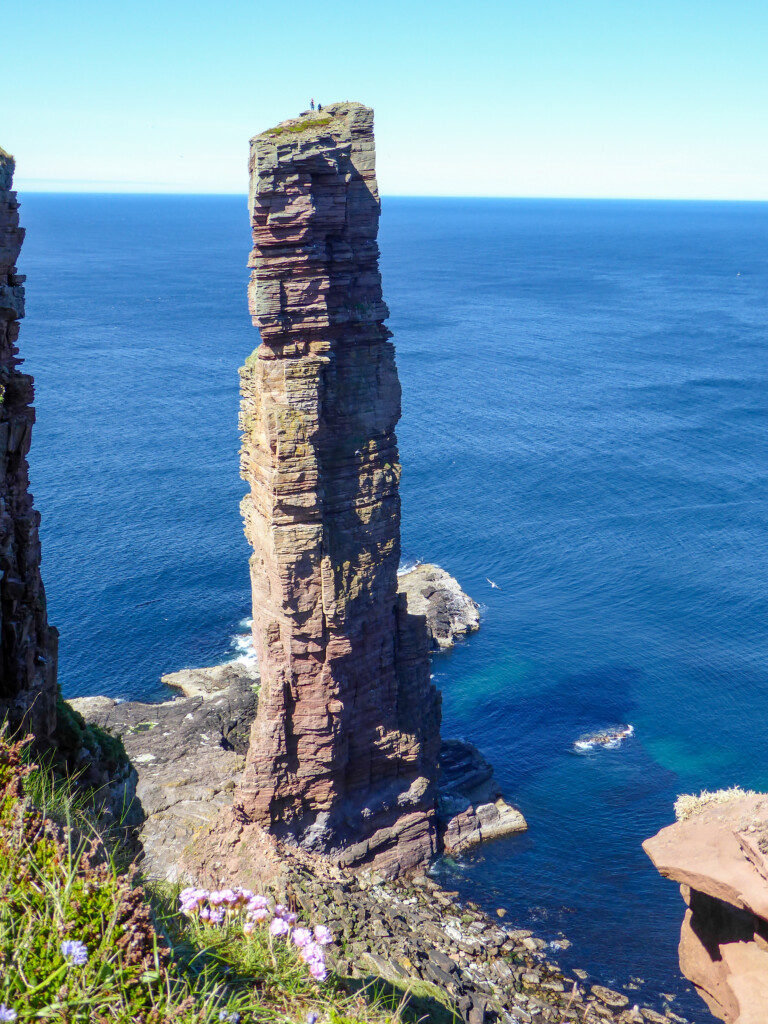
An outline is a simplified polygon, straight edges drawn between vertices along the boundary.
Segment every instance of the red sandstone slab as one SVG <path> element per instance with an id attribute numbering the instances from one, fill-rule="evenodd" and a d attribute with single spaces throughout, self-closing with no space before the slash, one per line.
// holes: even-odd
<path id="1" fill-rule="evenodd" d="M 687 820 L 678 822 L 664 829 L 643 844 L 643 848 L 661 874 L 694 889 L 743 909 L 749 910 L 768 921 L 768 886 L 765 879 L 745 854 L 737 834 L 754 821 L 768 823 L 768 800 L 763 794 L 734 800 L 726 804 L 714 804 Z"/>

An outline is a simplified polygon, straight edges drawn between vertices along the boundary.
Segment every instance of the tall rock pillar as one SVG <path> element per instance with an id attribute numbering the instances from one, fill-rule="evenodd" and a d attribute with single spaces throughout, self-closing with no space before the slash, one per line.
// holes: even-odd
<path id="1" fill-rule="evenodd" d="M 278 836 L 351 865 L 370 864 L 391 874 L 427 860 L 437 847 L 434 814 L 440 719 L 439 696 L 431 683 L 425 619 L 409 616 L 397 590 L 400 538 L 399 459 L 394 429 L 400 415 L 400 389 L 379 277 L 377 236 L 380 207 L 376 180 L 372 109 L 355 103 L 339 103 L 283 124 L 252 139 L 250 205 L 254 244 L 251 260 L 250 308 L 262 341 L 242 370 L 242 475 L 251 488 L 242 505 L 246 534 L 252 546 L 253 631 L 263 677 L 239 802 L 246 814 Z"/>
<path id="2" fill-rule="evenodd" d="M 45 598 L 40 572 L 39 514 L 34 510 L 29 487 L 27 457 L 35 415 L 32 406 L 34 395 L 32 376 L 20 372 L 16 344 L 24 308 L 24 278 L 16 274 L 16 264 L 25 232 L 20 228 L 16 193 L 11 191 L 14 160 L 0 148 L 0 721 L 8 719 L 12 728 L 32 732 L 42 745 L 51 742 L 56 723 L 57 631 L 48 625 Z"/>

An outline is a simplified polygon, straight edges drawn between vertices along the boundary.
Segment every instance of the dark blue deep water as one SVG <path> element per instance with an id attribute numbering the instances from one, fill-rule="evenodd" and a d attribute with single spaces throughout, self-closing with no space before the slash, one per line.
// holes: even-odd
<path id="1" fill-rule="evenodd" d="M 552 940 L 563 932 L 574 944 L 561 958 L 612 985 L 643 978 L 638 994 L 676 994 L 672 1007 L 700 1021 L 711 1019 L 678 976 L 676 946 L 683 905 L 675 886 L 656 875 L 640 842 L 670 820 L 677 793 L 732 784 L 768 789 L 768 406 L 768 204 L 384 199 L 381 234 L 382 268 L 404 391 L 400 440 L 403 465 L 403 552 L 448 568 L 485 607 L 481 633 L 434 663 L 444 702 L 445 733 L 474 739 L 495 764 L 506 791 L 528 816 L 529 833 L 492 844 L 445 872 L 463 894 Z M 21 340 L 39 397 L 30 468 L 42 529 L 50 618 L 61 630 L 61 681 L 66 696 L 102 694 L 161 700 L 160 673 L 226 659 L 249 611 L 248 554 L 238 514 L 237 368 L 259 340 L 248 319 L 245 296 L 248 226 L 244 199 L 228 197 L 53 196 L 22 196 L 27 236 L 21 269 L 28 274 L 28 313 Z M 631 722 L 637 735 L 618 749 L 580 757 L 571 746 L 579 734 L 615 722 Z"/>

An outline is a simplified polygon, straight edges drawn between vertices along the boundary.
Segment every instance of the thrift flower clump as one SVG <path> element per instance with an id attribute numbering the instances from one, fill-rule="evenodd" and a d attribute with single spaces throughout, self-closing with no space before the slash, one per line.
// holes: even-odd
<path id="1" fill-rule="evenodd" d="M 8 1007 L 4 1004 L 0 1004 L 0 1021 L 14 1021 L 17 1019 L 17 1015 L 16 1011 Z"/>
<path id="2" fill-rule="evenodd" d="M 324 947 L 333 941 L 332 933 L 326 926 L 320 925 L 311 930 L 298 920 L 297 914 L 282 904 L 277 904 L 270 911 L 268 899 L 245 888 L 229 888 L 211 891 L 194 887 L 183 889 L 179 897 L 181 910 L 184 915 L 195 918 L 209 925 L 220 925 L 226 922 L 241 926 L 245 937 L 253 935 L 257 927 L 269 919 L 268 932 L 271 938 L 289 940 L 296 946 L 312 977 L 318 981 L 324 981 L 327 976 Z M 224 1016 L 220 1020 L 230 1020 L 233 1018 Z"/>

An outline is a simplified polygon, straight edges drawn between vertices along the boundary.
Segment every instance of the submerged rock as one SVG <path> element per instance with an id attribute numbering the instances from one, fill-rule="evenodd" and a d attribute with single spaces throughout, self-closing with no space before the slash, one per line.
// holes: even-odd
<path id="1" fill-rule="evenodd" d="M 456 641 L 479 629 L 480 623 L 480 606 L 463 591 L 458 581 L 445 570 L 434 564 L 423 563 L 398 576 L 398 591 L 406 596 L 409 614 L 425 617 L 433 648 L 451 648 Z"/>

